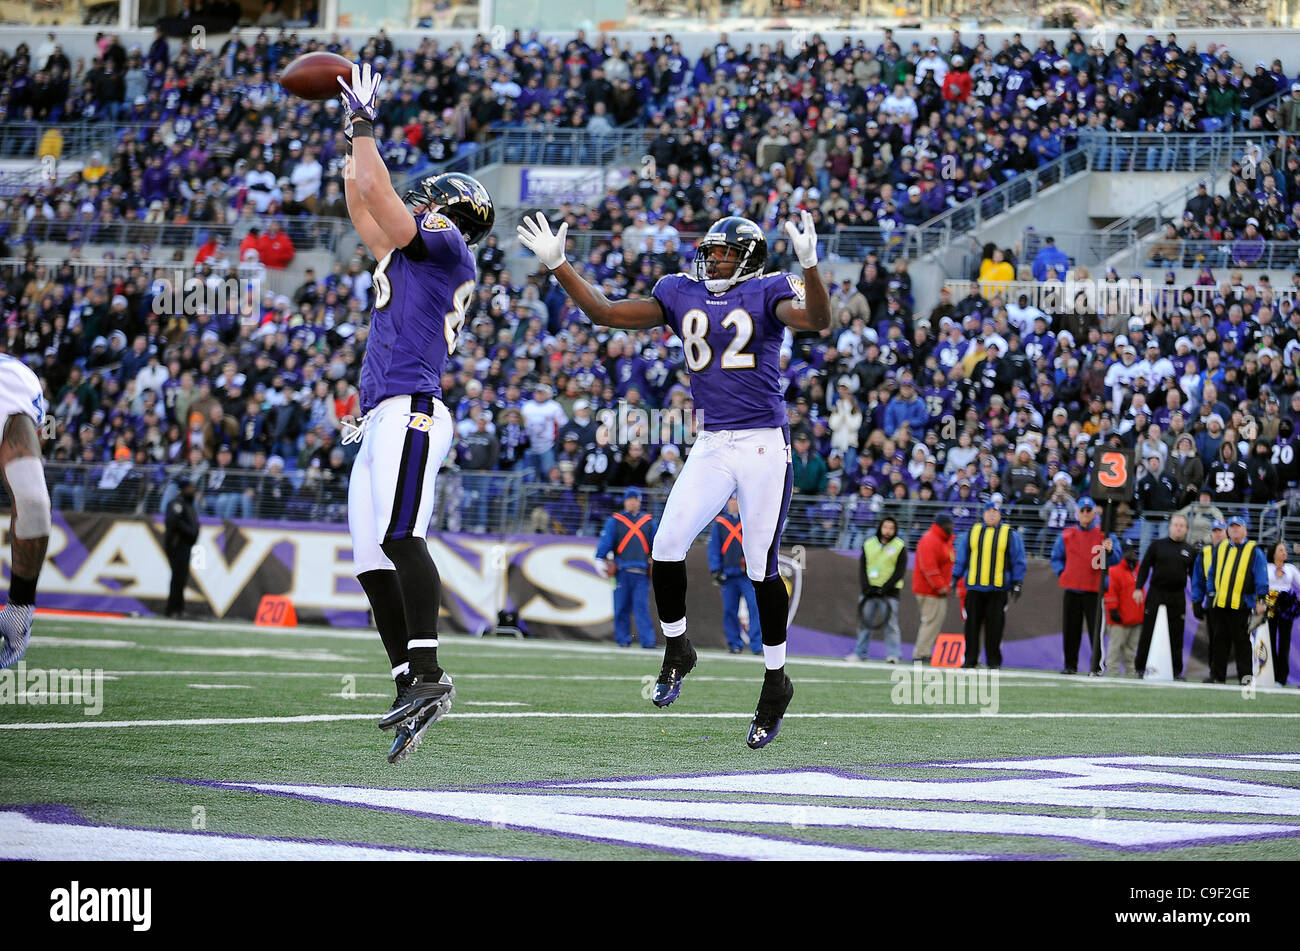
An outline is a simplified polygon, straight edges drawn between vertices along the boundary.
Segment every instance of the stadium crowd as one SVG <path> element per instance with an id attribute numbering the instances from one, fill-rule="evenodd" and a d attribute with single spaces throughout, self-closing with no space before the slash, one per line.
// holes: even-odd
<path id="1" fill-rule="evenodd" d="M 501 129 L 582 129 L 599 134 L 624 124 L 646 127 L 653 165 L 643 167 L 649 188 L 635 200 L 612 194 L 597 208 L 573 208 L 572 229 L 665 224 L 683 233 L 701 231 L 720 214 L 743 213 L 773 230 L 796 207 L 812 208 L 823 233 L 842 226 L 911 227 L 1078 147 L 1079 134 L 1098 129 L 1165 132 L 1247 125 L 1265 132 L 1300 123 L 1300 107 L 1273 101 L 1296 83 L 1280 62 L 1243 64 L 1222 44 L 1180 44 L 1175 33 L 1131 47 L 1121 32 L 1109 51 L 1074 34 L 1059 48 L 1048 38 L 1026 44 L 1018 34 L 992 48 L 959 33 L 901 46 L 887 29 L 880 44 L 810 40 L 802 48 L 730 43 L 725 32 L 693 62 L 670 35 L 633 51 L 601 36 L 591 45 L 583 31 L 564 44 L 516 34 L 499 50 L 481 36 L 467 48 L 426 38 L 416 49 L 398 49 L 383 31 L 355 49 L 347 40 L 300 40 L 295 33 L 265 30 L 196 49 L 157 36 L 147 49 L 123 46 L 113 34 L 100 36 L 98 57 L 73 63 L 52 34 L 35 48 L 0 51 L 0 120 L 12 124 L 0 142 L 7 157 L 59 151 L 48 124 L 126 122 L 112 154 L 96 153 L 78 173 L 16 189 L 0 217 L 3 238 L 88 243 L 110 224 L 140 220 L 203 225 L 240 244 L 262 216 L 285 216 L 291 238 L 299 218 L 346 215 L 339 189 L 343 148 L 336 101 L 308 102 L 288 97 L 275 82 L 279 71 L 301 51 L 324 49 L 372 61 L 386 75 L 378 134 L 391 169 L 413 173 L 478 145 Z"/>
<path id="2" fill-rule="evenodd" d="M 1090 52 L 1083 43 L 971 50 L 956 33 L 943 48 L 901 50 L 889 37 L 878 47 L 735 50 L 724 37 L 693 66 L 669 43 L 643 51 L 593 50 L 581 35 L 562 49 L 517 38 L 505 49 L 395 51 L 381 33 L 362 50 L 390 65 L 386 117 L 398 137 L 430 159 L 430 137 L 443 139 L 442 154 L 516 116 L 590 128 L 607 92 L 613 118 L 659 122 L 643 172 L 594 210 L 564 209 L 574 223 L 612 232 L 577 263 L 613 297 L 647 294 L 658 277 L 689 265 L 692 235 L 722 213 L 743 213 L 774 229 L 793 208 L 812 207 L 822 223 L 922 219 L 944 203 L 1068 149 L 1078 122 L 1129 127 L 1120 113 L 1137 105 L 1139 125 L 1173 104 L 1221 120 L 1293 83 L 1277 62 L 1249 73 L 1221 47 L 1181 49 L 1175 37 Z M 1171 283 L 1144 313 L 1045 313 L 984 286 L 918 314 L 907 263 L 867 254 L 857 278 L 833 287 L 833 325 L 826 333 L 789 335 L 781 360 L 794 448 L 796 541 L 855 545 L 887 508 L 905 526 L 928 521 L 925 503 L 946 504 L 961 532 L 995 494 L 1036 531 L 1025 541 L 1038 554 L 1073 517 L 1073 500 L 1087 490 L 1094 445 L 1136 448 L 1144 471 L 1128 515 L 1185 509 L 1198 539 L 1217 515 L 1279 497 L 1296 483 L 1300 312 L 1269 287 L 1233 273 L 1204 307 Z M 374 264 L 360 245 L 321 276 L 309 271 L 293 295 L 267 294 L 192 316 L 168 308 L 170 272 L 127 262 L 110 270 L 26 263 L 0 285 L 5 326 L 0 348 L 31 363 L 45 381 L 53 434 L 48 459 L 87 465 L 52 468 L 56 507 L 159 510 L 183 473 L 197 478 L 207 515 L 342 519 L 353 446 L 340 437 L 355 414 Z M 156 214 L 161 221 L 238 219 L 250 227 L 236 242 L 215 232 L 193 253 L 201 282 L 217 283 L 251 252 L 268 268 L 293 261 L 276 213 L 329 215 L 339 210 L 335 106 L 282 100 L 270 77 L 300 46 L 264 35 L 205 53 L 134 53 L 112 43 L 62 97 L 39 91 L 79 71 L 25 52 L 3 58 L 9 116 L 143 118 L 153 130 L 65 182 L 19 195 L 6 209 L 10 243 L 38 241 L 42 222 Z M 679 342 L 663 329 L 630 334 L 593 328 L 545 273 L 524 274 L 491 238 L 476 250 L 481 282 L 443 388 L 459 434 L 440 481 L 442 528 L 495 525 L 503 499 L 489 473 L 513 472 L 541 490 L 526 517 L 536 530 L 595 533 L 618 487 L 668 488 L 689 451 L 692 432 L 668 419 L 656 433 L 637 410 L 691 408 Z M 992 249 L 978 276 L 1002 279 L 1043 262 L 1018 262 L 1016 249 Z M 143 70 L 146 90 L 127 103 L 112 77 Z M 1260 162 L 1233 167 L 1249 194 L 1267 177 Z M 790 251 L 773 240 L 768 269 L 790 267 Z M 633 97 L 615 109 L 615 91 L 632 89 Z"/>

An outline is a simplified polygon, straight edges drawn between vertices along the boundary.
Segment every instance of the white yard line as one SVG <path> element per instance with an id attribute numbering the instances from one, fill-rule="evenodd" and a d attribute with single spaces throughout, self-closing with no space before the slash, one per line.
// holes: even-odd
<path id="1" fill-rule="evenodd" d="M 217 690 L 222 690 L 224 689 L 231 690 L 235 689 L 244 690 L 254 689 L 251 686 L 239 684 L 218 684 L 196 683 L 189 683 L 187 686 L 194 689 Z"/>
<path id="2" fill-rule="evenodd" d="M 311 626 L 299 628 L 259 627 L 250 623 L 176 621 L 148 618 L 95 618 L 95 624 L 135 626 L 151 633 L 200 633 L 205 632 L 327 638 L 379 642 L 375 631 Z M 445 646 L 456 651 L 461 648 L 532 652 L 552 652 L 557 656 L 576 654 L 605 659 L 631 660 L 642 663 L 655 652 L 633 652 L 610 645 L 541 639 L 481 638 L 453 634 L 445 635 Z M 1091 689 L 1213 689 L 1239 691 L 1240 685 L 1214 685 L 1188 681 L 1150 682 L 1131 678 L 1064 675 L 1048 670 L 1006 669 L 1000 671 L 1002 683 L 1013 684 L 1017 681 L 1041 681 Z M 871 673 L 917 670 L 914 664 L 890 665 L 878 660 L 851 665 L 838 658 L 790 656 L 791 667 L 814 667 L 835 670 L 845 674 L 856 671 Z M 127 646 L 187 654 L 192 650 L 159 648 L 127 642 L 99 641 L 56 636 L 43 639 L 46 645 L 114 648 Z M 709 663 L 756 665 L 757 657 L 703 650 L 700 658 Z M 1300 696 L 1300 689 L 1260 686 L 1256 692 Z M 239 657 L 238 649 L 200 648 L 192 652 Z M 290 660 L 295 653 L 292 649 L 266 650 L 266 654 Z M 76 628 L 80 622 L 49 618 L 48 625 L 69 624 Z M 545 675 L 515 675 L 519 678 L 554 679 Z M 866 678 L 843 683 L 870 683 L 883 681 Z M 39 631 L 34 632 L 32 646 L 40 646 Z M 241 656 L 255 656 L 259 649 L 252 649 Z M 706 680 L 707 676 L 694 675 L 695 680 Z M 321 656 L 330 652 L 317 648 Z M 921 666 L 921 670 L 942 670 Z"/>
<path id="3" fill-rule="evenodd" d="M 1221 713 L 1047 712 L 983 714 L 979 713 L 901 713 L 829 712 L 786 714 L 787 718 L 865 720 L 893 719 L 942 720 L 981 720 L 991 722 L 1009 719 L 1169 719 L 1173 720 L 1300 719 L 1300 713 Z M 48 723 L 42 722 L 0 724 L 0 731 L 100 728 L 121 728 L 316 723 L 374 719 L 373 713 L 252 717 L 102 721 L 89 718 L 81 721 Z M 661 719 L 665 722 L 682 719 L 752 719 L 751 712 L 698 713 L 626 712 L 535 712 L 452 712 L 446 719 Z"/>

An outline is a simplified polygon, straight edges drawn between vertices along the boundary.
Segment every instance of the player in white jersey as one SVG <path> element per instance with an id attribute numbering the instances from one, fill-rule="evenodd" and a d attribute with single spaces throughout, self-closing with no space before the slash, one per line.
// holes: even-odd
<path id="1" fill-rule="evenodd" d="M 37 580 L 45 558 L 51 526 L 51 506 L 42 465 L 39 432 L 46 408 L 42 384 L 31 370 L 14 357 L 0 353 L 0 470 L 12 509 L 10 524 L 10 582 L 6 606 L 0 613 L 0 668 L 12 667 L 24 656 L 30 636 L 34 611 Z"/>
<path id="2" fill-rule="evenodd" d="M 802 212 L 802 232 L 790 221 L 785 226 L 803 270 L 804 280 L 785 274 L 762 275 L 768 249 L 760 227 L 747 219 L 731 216 L 715 223 L 696 248 L 696 275 L 669 275 L 658 282 L 650 299 L 626 299 L 611 303 L 568 264 L 564 256 L 566 224 L 554 235 L 541 213 L 519 226 L 520 239 L 553 273 L 576 304 L 597 324 L 636 331 L 666 324 L 680 337 L 702 430 L 671 491 L 653 545 L 652 582 L 667 647 L 652 702 L 661 707 L 673 703 L 697 656 L 685 634 L 686 556 L 691 544 L 736 490 L 745 531 L 743 542 L 747 573 L 754 583 L 767 672 L 746 743 L 758 750 L 775 736 L 793 692 L 785 667 L 788 594 L 777 563 L 780 534 L 792 490 L 791 452 L 779 360 L 785 329 L 820 331 L 830 326 L 829 295 L 817 269 L 816 240 L 811 214 Z"/>

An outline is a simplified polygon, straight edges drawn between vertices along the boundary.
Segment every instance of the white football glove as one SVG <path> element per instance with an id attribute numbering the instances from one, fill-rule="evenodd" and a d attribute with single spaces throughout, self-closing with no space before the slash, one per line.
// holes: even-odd
<path id="1" fill-rule="evenodd" d="M 544 215 L 539 211 L 534 218 L 525 217 L 517 229 L 518 238 L 523 246 L 534 253 L 541 262 L 549 269 L 554 270 L 565 262 L 565 251 L 568 222 L 560 224 L 557 234 L 553 233 Z"/>
<path id="2" fill-rule="evenodd" d="M 377 117 L 377 97 L 382 78 L 381 74 L 373 71 L 369 63 L 363 62 L 352 66 L 352 81 L 350 85 L 340 76 L 337 81 L 342 90 L 341 100 L 348 114 L 348 118 L 361 118 L 374 122 Z"/>
<path id="3" fill-rule="evenodd" d="M 790 237 L 791 245 L 801 266 L 805 269 L 815 268 L 818 262 L 817 253 L 817 238 L 811 214 L 805 210 L 800 212 L 802 232 L 791 219 L 784 224 L 785 230 Z"/>

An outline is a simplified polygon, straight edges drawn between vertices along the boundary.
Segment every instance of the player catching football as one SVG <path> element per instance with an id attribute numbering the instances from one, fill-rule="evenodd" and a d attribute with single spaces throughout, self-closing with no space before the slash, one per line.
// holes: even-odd
<path id="1" fill-rule="evenodd" d="M 663 708 L 678 698 L 683 678 L 695 667 L 697 654 L 686 635 L 686 555 L 692 542 L 736 490 L 745 531 L 743 541 L 747 572 L 755 587 L 764 646 L 765 678 L 746 743 L 753 749 L 763 748 L 776 734 L 795 690 L 785 672 L 788 594 L 778 570 L 779 541 L 792 490 L 791 448 L 784 401 L 779 384 L 779 355 L 786 327 L 801 331 L 820 331 L 830 325 L 830 299 L 817 269 L 816 238 L 810 213 L 802 212 L 802 231 L 789 221 L 785 226 L 803 270 L 804 280 L 788 274 L 762 274 L 768 249 L 762 230 L 749 219 L 728 216 L 712 226 L 696 247 L 695 275 L 667 275 L 656 284 L 651 298 L 610 301 L 565 260 L 566 223 L 554 234 L 542 213 L 518 227 L 520 241 L 550 269 L 568 294 L 595 324 L 630 330 L 648 329 L 666 323 L 680 338 L 702 429 L 669 495 L 652 551 L 652 580 L 667 649 L 651 702 Z"/>
<path id="2" fill-rule="evenodd" d="M 434 481 L 453 438 L 453 421 L 441 398 L 440 380 L 449 355 L 454 349 L 475 284 L 475 263 L 469 248 L 487 235 L 494 224 L 494 205 L 481 183 L 465 174 L 448 173 L 428 178 L 402 199 L 395 192 L 373 136 L 380 75 L 363 64 L 353 67 L 351 85 L 340 78 L 348 143 L 345 191 L 350 218 L 376 262 L 369 337 L 360 379 L 361 418 L 343 439 L 362 442 L 349 482 L 348 514 L 356 575 L 366 593 L 397 684 L 397 699 L 378 725 L 397 732 L 388 756 L 390 764 L 404 759 L 418 746 L 428 726 L 449 711 L 455 692 L 451 677 L 439 666 L 437 629 L 441 583 L 425 539 L 435 500 Z"/>

